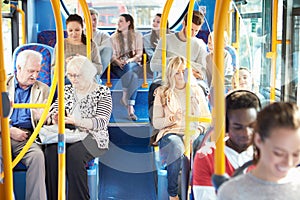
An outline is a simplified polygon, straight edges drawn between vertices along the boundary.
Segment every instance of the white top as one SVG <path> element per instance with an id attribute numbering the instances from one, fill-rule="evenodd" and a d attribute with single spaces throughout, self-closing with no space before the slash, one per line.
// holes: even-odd
<path id="1" fill-rule="evenodd" d="M 203 41 L 203 40 L 194 37 L 192 38 L 191 39 L 191 64 L 193 68 L 194 69 L 199 72 L 205 77 L 206 71 L 206 57 L 207 53 L 206 49 L 206 45 Z M 168 66 L 168 62 L 169 58 L 176 56 L 182 56 L 186 58 L 186 48 L 187 42 L 185 41 L 180 40 L 178 36 L 178 33 L 172 33 L 174 34 L 170 34 L 166 35 L 167 44 L 166 48 L 167 64 Z M 150 63 L 150 67 L 153 72 L 158 72 L 158 75 L 156 79 L 160 79 L 161 77 L 162 65 L 162 40 L 159 40 L 158 44 L 155 50 L 152 58 Z"/>

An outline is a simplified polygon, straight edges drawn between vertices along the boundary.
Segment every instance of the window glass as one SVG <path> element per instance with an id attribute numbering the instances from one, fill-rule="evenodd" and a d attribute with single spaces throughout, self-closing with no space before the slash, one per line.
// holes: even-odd
<path id="1" fill-rule="evenodd" d="M 158 0 L 138 0 L 140 1 L 128 0 L 108 1 L 106 0 L 91 0 L 87 2 L 89 6 L 95 8 L 99 13 L 99 20 L 98 27 L 109 27 L 114 28 L 118 20 L 119 15 L 123 13 L 129 13 L 134 17 L 135 23 L 136 28 L 150 28 L 152 24 L 152 20 L 156 13 L 162 13 L 164 6 L 166 1 Z M 187 0 L 177 0 L 173 2 L 168 19 L 171 27 L 175 23 L 184 11 L 189 1 Z M 81 13 L 80 5 L 77 0 L 64 0 L 65 5 L 70 13 Z"/>

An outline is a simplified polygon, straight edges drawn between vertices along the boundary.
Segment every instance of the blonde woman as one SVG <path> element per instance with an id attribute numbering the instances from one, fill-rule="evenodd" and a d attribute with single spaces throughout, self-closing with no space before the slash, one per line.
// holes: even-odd
<path id="1" fill-rule="evenodd" d="M 167 68 L 167 76 L 163 85 L 156 89 L 153 111 L 153 127 L 160 130 L 154 143 L 159 145 L 162 160 L 166 162 L 168 178 L 168 191 L 170 200 L 175 200 L 179 199 L 177 194 L 178 190 L 178 184 L 177 182 L 181 163 L 181 159 L 185 150 L 184 143 L 186 106 L 186 102 L 185 98 L 186 94 L 186 85 L 184 77 L 186 66 L 186 60 L 182 57 L 172 57 Z M 209 107 L 202 89 L 197 85 L 193 85 L 191 88 L 191 97 L 190 101 L 191 105 L 191 115 L 197 116 L 208 117 L 210 116 Z M 197 122 L 190 124 L 197 134 L 203 132 L 205 128 L 204 124 Z"/>

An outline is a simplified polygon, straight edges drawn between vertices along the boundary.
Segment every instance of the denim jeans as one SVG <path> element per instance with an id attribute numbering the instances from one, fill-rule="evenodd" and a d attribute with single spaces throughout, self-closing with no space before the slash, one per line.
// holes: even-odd
<path id="1" fill-rule="evenodd" d="M 181 168 L 181 164 L 184 152 L 184 143 L 182 138 L 183 137 L 175 134 L 168 134 L 164 136 L 163 136 L 159 142 L 160 154 L 162 162 L 165 162 L 167 167 L 168 190 L 169 197 L 170 196 L 176 196 L 178 193 L 178 176 Z"/>
<path id="2" fill-rule="evenodd" d="M 137 90 L 139 86 L 138 79 L 138 78 L 142 71 L 142 69 L 139 64 L 135 62 L 131 62 L 131 63 L 126 64 L 122 70 L 119 66 L 112 66 L 112 67 L 111 71 L 117 76 L 122 79 L 121 80 L 123 89 L 124 91 L 124 89 L 128 91 L 128 98 L 129 96 L 128 103 L 130 105 L 135 105 L 135 101 L 137 94 Z"/>
<path id="3" fill-rule="evenodd" d="M 103 74 L 107 68 L 108 64 L 109 64 L 113 53 L 113 49 L 110 47 L 100 47 L 99 49 L 101 61 L 103 67 L 102 72 Z"/>

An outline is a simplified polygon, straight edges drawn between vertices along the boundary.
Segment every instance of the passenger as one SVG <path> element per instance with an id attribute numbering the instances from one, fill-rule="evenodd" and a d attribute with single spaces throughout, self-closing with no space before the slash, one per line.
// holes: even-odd
<path id="1" fill-rule="evenodd" d="M 86 45 L 86 36 L 83 32 L 83 20 L 79 15 L 75 14 L 71 14 L 66 20 L 67 29 L 68 37 L 64 39 L 64 49 L 65 63 L 67 64 L 71 58 L 72 59 L 74 55 L 80 55 L 87 56 Z M 93 63 L 97 70 L 97 74 L 100 75 L 102 74 L 102 65 L 100 59 L 100 57 L 97 46 L 92 40 L 91 42 L 91 59 Z M 54 57 L 53 62 L 54 60 L 53 66 L 55 63 L 55 59 L 57 46 L 55 46 L 54 51 Z M 69 84 L 70 82 L 67 78 L 64 83 Z M 94 77 L 89 77 L 92 78 Z"/>
<path id="2" fill-rule="evenodd" d="M 206 72 L 208 87 L 211 88 L 212 86 L 213 68 L 215 64 L 214 65 L 213 56 L 213 51 L 214 45 L 213 40 L 214 34 L 215 33 L 211 32 L 208 38 L 208 43 L 207 45 L 210 52 L 209 53 L 206 57 Z M 225 50 L 224 53 L 224 69 L 225 85 L 226 92 L 230 90 L 231 88 L 231 80 L 233 73 L 234 73 L 232 64 L 232 60 L 231 56 L 228 51 Z M 225 32 L 224 34 L 224 39 L 225 37 Z"/>
<path id="3" fill-rule="evenodd" d="M 48 99 L 49 91 L 49 87 L 45 84 L 37 80 L 37 78 L 41 69 L 42 55 L 36 51 L 30 50 L 24 50 L 18 54 L 16 61 L 17 70 L 15 75 L 7 78 L 7 88 L 10 100 L 15 103 L 44 103 Z M 20 161 L 27 167 L 26 178 L 26 195 L 25 199 L 29 200 L 34 199 L 46 200 L 45 167 L 44 154 L 40 145 L 33 143 Z M 10 133 L 13 156 L 17 156 L 26 144 L 36 126 L 41 115 L 36 109 L 12 109 L 9 117 L 10 119 Z"/>
<path id="4" fill-rule="evenodd" d="M 155 16 L 155 18 L 153 20 L 152 29 L 150 33 L 144 35 L 143 38 L 143 43 L 145 52 L 147 55 L 147 61 L 151 62 L 149 61 L 153 58 L 152 57 L 157 45 L 160 38 L 160 29 L 161 15 L 162 17 L 161 13 L 157 13 Z M 170 33 L 170 32 L 167 26 L 166 34 Z M 151 70 L 147 68 L 147 72 L 151 71 Z"/>
<path id="5" fill-rule="evenodd" d="M 254 125 L 260 104 L 258 97 L 252 92 L 245 90 L 237 90 L 228 94 L 226 98 L 226 132 L 228 135 L 225 148 L 225 163 L 226 173 L 230 176 L 232 176 L 235 170 L 240 167 L 245 163 L 253 158 L 253 149 L 251 145 L 251 137 L 253 133 L 252 129 Z M 198 151 L 194 158 L 193 175 L 193 191 L 195 200 L 205 199 L 206 200 L 212 200 L 216 199 L 215 189 L 212 184 L 212 176 L 214 173 L 214 149 L 212 149 L 212 153 L 205 155 L 200 151 Z"/>
<path id="6" fill-rule="evenodd" d="M 223 184 L 218 191 L 218 199 L 223 200 L 227 200 L 232 199 L 236 200 L 245 199 L 274 199 L 279 200 L 284 199 L 295 200 L 299 199 L 300 193 L 300 171 L 295 167 L 299 164 L 300 146 L 300 114 L 299 109 L 294 103 L 277 102 L 266 107 L 258 114 L 254 137 L 254 162 L 256 167 L 248 173 L 234 178 Z"/>
<path id="7" fill-rule="evenodd" d="M 86 164 L 92 159 L 101 155 L 106 152 L 108 148 L 109 138 L 107 127 L 112 110 L 112 101 L 109 89 L 105 86 L 97 84 L 94 79 L 89 78 L 96 75 L 97 70 L 88 58 L 78 55 L 80 56 L 75 56 L 68 62 L 66 71 L 67 75 L 70 80 L 72 85 L 65 85 L 65 107 L 67 115 L 65 118 L 65 123 L 73 125 L 82 132 L 86 132 L 87 136 L 81 141 L 74 143 L 68 143 L 66 146 L 66 170 L 68 181 L 68 199 L 76 200 L 90 199 L 87 178 Z M 48 144 L 45 149 L 47 177 L 47 182 L 48 200 L 57 199 L 58 193 L 58 161 L 57 144 Z M 55 123 L 58 123 L 58 100 L 53 105 L 54 111 L 51 117 Z"/>
<path id="8" fill-rule="evenodd" d="M 193 68 L 193 75 L 198 79 L 205 79 L 205 71 L 206 63 L 205 59 L 207 54 L 206 49 L 206 44 L 201 39 L 195 38 L 202 25 L 204 21 L 204 16 L 201 12 L 194 10 L 193 12 L 191 34 L 191 64 Z M 166 37 L 167 42 L 166 51 L 166 56 L 167 60 L 174 56 L 182 56 L 186 57 L 186 51 L 187 39 L 186 35 L 187 31 L 186 29 L 187 25 L 187 16 L 186 14 L 182 23 L 182 28 L 180 32 L 169 34 Z M 162 40 L 159 40 L 157 47 L 154 52 L 153 56 L 150 63 L 150 67 L 153 72 L 158 72 L 158 76 L 154 80 L 149 89 L 148 103 L 149 105 L 148 109 L 152 109 L 154 98 L 153 93 L 156 88 L 161 85 L 162 59 Z M 151 114 L 151 110 L 149 113 Z"/>
<path id="9" fill-rule="evenodd" d="M 139 118 L 134 114 L 134 107 L 137 94 L 137 89 L 139 86 L 138 79 L 142 72 L 141 61 L 142 56 L 143 52 L 143 41 L 141 33 L 135 31 L 134 26 L 134 21 L 133 17 L 129 14 L 121 14 L 118 21 L 117 26 L 118 26 L 116 31 L 111 37 L 113 47 L 112 66 L 111 70 L 117 77 L 121 78 L 123 90 L 123 95 L 119 102 L 124 106 L 127 107 L 129 119 L 135 121 Z"/>
<path id="10" fill-rule="evenodd" d="M 167 166 L 168 192 L 170 200 L 174 200 L 178 199 L 178 177 L 181 165 L 181 161 L 185 150 L 184 143 L 185 126 L 186 104 L 185 98 L 186 94 L 186 89 L 185 91 L 186 84 L 184 80 L 184 72 L 186 68 L 187 61 L 182 57 L 174 57 L 169 62 L 166 74 L 166 79 L 163 85 L 156 89 L 155 94 L 153 117 L 153 127 L 160 130 L 154 143 L 159 145 L 162 160 L 166 162 L 162 164 Z M 201 88 L 197 84 L 192 86 L 191 87 L 191 112 L 193 116 L 210 117 L 210 112 L 205 97 Z M 206 124 L 195 122 L 191 124 L 193 131 L 194 129 L 197 135 L 205 130 Z"/>
<path id="11" fill-rule="evenodd" d="M 97 45 L 100 54 L 101 62 L 103 67 L 102 72 L 104 73 L 107 67 L 110 62 L 112 56 L 113 50 L 112 51 L 112 46 L 109 34 L 105 32 L 101 31 L 97 29 L 98 21 L 99 14 L 97 10 L 93 8 L 89 8 L 90 14 L 91 14 L 92 22 L 93 40 Z"/>
<path id="12" fill-rule="evenodd" d="M 243 89 L 250 90 L 250 92 L 253 88 L 253 82 L 252 78 L 251 73 L 248 68 L 244 67 L 239 68 L 241 69 L 235 71 L 232 77 L 232 81 L 231 82 L 233 91 L 235 89 Z"/>
<path id="13" fill-rule="evenodd" d="M 254 85 L 254 81 L 248 68 L 244 67 L 241 67 L 241 68 L 235 71 L 232 77 L 231 83 L 232 87 L 233 90 L 238 89 L 244 89 L 252 91 L 257 94 L 263 107 L 265 106 L 267 102 L 266 101 L 264 96 L 259 92 L 257 87 Z"/>

